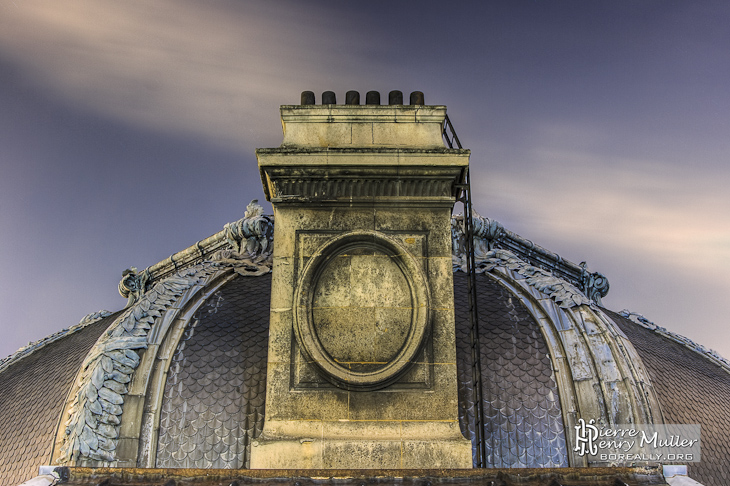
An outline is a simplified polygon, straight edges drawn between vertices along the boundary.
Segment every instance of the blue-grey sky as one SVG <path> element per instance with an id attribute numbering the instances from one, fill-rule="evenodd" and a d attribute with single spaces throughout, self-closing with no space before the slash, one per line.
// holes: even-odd
<path id="1" fill-rule="evenodd" d="M 612 287 L 603 304 L 616 311 L 627 308 L 730 357 L 730 334 L 724 308 L 730 294 L 730 89 L 730 3 L 725 1 L 621 0 L 514 0 L 469 2 L 417 1 L 113 1 L 0 0 L 0 356 L 76 322 L 90 312 L 124 306 L 116 287 L 124 268 L 149 266 L 222 229 L 224 223 L 241 218 L 249 200 L 263 197 L 253 149 L 280 145 L 279 104 L 297 104 L 301 90 L 334 90 L 342 101 L 347 90 L 424 91 L 427 104 L 445 104 L 462 142 L 470 150 L 476 210 L 573 262 L 584 261 L 608 277 Z"/>

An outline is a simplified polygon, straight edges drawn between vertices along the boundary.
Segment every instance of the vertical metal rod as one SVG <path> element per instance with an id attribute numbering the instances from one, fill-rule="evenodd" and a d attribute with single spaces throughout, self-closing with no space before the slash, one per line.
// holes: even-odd
<path id="1" fill-rule="evenodd" d="M 473 238 L 472 207 L 469 170 L 467 170 L 465 177 L 466 188 L 465 193 L 464 213 L 465 247 L 467 269 L 468 295 L 471 324 L 472 364 L 473 368 L 472 372 L 474 401 L 475 428 L 477 445 L 477 467 L 487 467 L 486 435 L 483 408 L 483 396 L 481 370 L 481 348 L 479 334 L 479 324 L 477 300 L 475 262 Z"/>
<path id="2" fill-rule="evenodd" d="M 479 323 L 477 301 L 473 226 L 471 217 L 472 213 L 472 205 L 470 185 L 470 172 L 467 167 L 462 183 L 458 185 L 457 200 L 463 203 L 464 211 L 464 225 L 465 251 L 467 271 L 468 302 L 471 328 L 470 334 L 472 362 L 472 384 L 474 407 L 474 422 L 476 457 L 476 467 L 481 468 L 487 467 L 486 432 L 484 421 L 483 404 L 483 394 L 481 372 L 481 349 L 479 335 Z M 454 148 L 454 143 L 459 149 L 463 148 L 447 115 L 444 123 L 443 134 L 449 148 Z"/>

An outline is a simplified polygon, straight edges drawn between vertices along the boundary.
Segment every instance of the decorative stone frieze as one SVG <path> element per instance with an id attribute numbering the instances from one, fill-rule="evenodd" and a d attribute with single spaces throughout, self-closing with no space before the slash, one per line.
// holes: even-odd
<path id="1" fill-rule="evenodd" d="M 187 290 L 197 285 L 201 285 L 223 269 L 232 268 L 239 274 L 246 276 L 258 276 L 270 271 L 273 224 L 270 218 L 263 215 L 263 210 L 254 199 L 249 205 L 243 220 L 228 225 L 219 233 L 170 258 L 171 262 L 188 260 L 188 265 L 172 274 L 168 271 L 166 261 L 139 272 L 134 267 L 126 271 L 119 285 L 120 293 L 129 300 L 126 309 L 100 338 L 85 359 L 65 411 L 65 418 L 58 443 L 57 461 L 64 464 L 77 464 L 86 461 L 113 462 L 127 387 L 140 361 L 139 352 L 147 347 L 149 334 L 154 325 Z M 198 252 L 199 263 L 190 264 L 190 258 Z M 217 253 L 210 254 L 211 247 L 217 249 Z M 230 245 L 234 249 L 226 249 L 223 245 Z"/>
<path id="2" fill-rule="evenodd" d="M 547 271 L 529 264 L 516 257 L 512 252 L 500 249 L 487 251 L 476 260 L 476 273 L 482 273 L 491 271 L 498 267 L 504 267 L 511 270 L 520 277 L 525 279 L 528 284 L 550 297 L 561 307 L 568 308 L 580 305 L 587 305 L 591 302 L 584 294 L 573 285 L 565 280 L 556 277 Z"/>
<path id="3" fill-rule="evenodd" d="M 449 198 L 452 192 L 453 178 L 448 174 L 434 172 L 431 178 L 418 177 L 418 171 L 412 168 L 396 166 L 394 167 L 383 167 L 375 174 L 360 167 L 343 169 L 331 168 L 324 170 L 311 167 L 297 169 L 289 168 L 283 169 L 271 168 L 267 169 L 271 183 L 270 191 L 275 195 L 273 200 L 290 201 L 294 198 L 302 200 L 336 200 L 344 198 L 362 199 L 367 198 L 401 198 L 405 197 L 430 198 Z M 338 157 L 345 161 L 347 155 L 352 155 L 367 163 L 370 158 L 361 152 L 352 153 L 344 149 L 327 149 L 326 153 L 329 163 L 337 163 Z M 414 157 L 413 151 L 389 151 L 377 149 L 383 155 L 395 155 L 401 160 L 407 156 Z M 446 155 L 442 151 L 433 151 L 433 156 Z M 303 155 L 298 151 L 292 151 L 291 155 Z M 265 155 L 267 151 L 260 149 L 258 154 Z M 314 151 L 309 151 L 310 156 L 316 155 Z M 319 149 L 320 155 L 323 149 Z"/>
<path id="4" fill-rule="evenodd" d="M 445 149 L 421 151 L 409 149 L 374 147 L 368 151 L 342 148 L 314 148 L 303 150 L 283 147 L 276 149 L 258 149 L 257 154 L 260 160 L 268 161 L 261 178 L 265 183 L 264 192 L 272 203 L 318 202 L 356 204 L 369 202 L 374 199 L 396 201 L 402 205 L 410 198 L 418 198 L 422 203 L 447 204 L 454 196 L 454 178 L 460 175 L 459 160 L 468 155 L 468 151 Z M 375 171 L 366 168 L 377 164 L 379 170 Z M 418 165 L 430 166 L 426 170 Z"/>

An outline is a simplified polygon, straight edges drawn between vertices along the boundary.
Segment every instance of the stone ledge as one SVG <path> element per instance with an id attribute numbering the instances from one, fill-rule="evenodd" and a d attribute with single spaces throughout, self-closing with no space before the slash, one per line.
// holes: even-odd
<path id="1" fill-rule="evenodd" d="M 322 485 L 353 485 L 357 486 L 376 485 L 429 486 L 433 485 L 538 486 L 557 484 L 564 486 L 614 486 L 624 484 L 631 486 L 664 486 L 668 484 L 662 475 L 659 467 L 603 468 L 541 468 L 495 469 L 332 469 L 227 470 L 213 469 L 151 469 L 129 468 L 73 468 L 63 468 L 68 479 L 58 484 L 79 485 L 139 486 L 165 484 L 206 486 L 221 485 L 277 485 L 299 486 Z"/>

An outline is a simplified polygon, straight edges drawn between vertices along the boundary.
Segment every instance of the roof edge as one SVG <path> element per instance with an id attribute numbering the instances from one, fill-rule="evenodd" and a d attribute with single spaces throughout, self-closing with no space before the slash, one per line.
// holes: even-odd
<path id="1" fill-rule="evenodd" d="M 77 332 L 100 320 L 114 314 L 106 310 L 101 310 L 86 315 L 79 323 L 52 334 L 41 339 L 30 343 L 26 346 L 22 347 L 12 354 L 0 360 L 0 373 L 10 366 L 50 344 L 57 341 L 62 338 Z"/>
<path id="2" fill-rule="evenodd" d="M 125 309 L 132 305 L 150 288 L 157 282 L 179 271 L 199 263 L 219 250 L 230 248 L 242 255 L 248 255 L 254 262 L 259 263 L 270 260 L 273 247 L 273 217 L 263 214 L 263 207 L 258 204 L 258 200 L 254 199 L 248 205 L 243 218 L 233 223 L 227 223 L 221 231 L 159 262 L 139 272 L 134 266 L 124 271 L 118 287 L 121 295 L 128 299 Z"/>
<path id="3" fill-rule="evenodd" d="M 716 351 L 696 342 L 691 339 L 662 327 L 657 325 L 639 313 L 629 311 L 628 309 L 624 309 L 617 313 L 617 314 L 644 328 L 684 346 L 723 368 L 726 372 L 730 373 L 730 361 L 721 355 Z"/>
<path id="4" fill-rule="evenodd" d="M 257 483 L 263 485 L 294 481 L 314 485 L 327 485 L 333 482 L 345 485 L 360 485 L 366 483 L 386 483 L 405 486 L 409 485 L 437 483 L 447 485 L 482 484 L 513 484 L 518 482 L 526 486 L 550 484 L 577 483 L 595 486 L 611 486 L 629 483 L 644 486 L 668 485 L 659 466 L 633 466 L 628 467 L 594 467 L 490 469 L 300 469 L 259 470 L 199 469 L 86 468 L 78 467 L 64 468 L 68 484 L 99 484 L 105 478 L 116 478 L 115 484 L 134 485 L 156 485 L 167 479 L 204 485 L 227 483 Z"/>
<path id="5" fill-rule="evenodd" d="M 496 250 L 505 250 L 515 257 L 537 268 L 547 272 L 579 289 L 588 300 L 598 305 L 602 305 L 601 298 L 607 296 L 609 289 L 609 281 L 604 275 L 598 272 L 590 272 L 585 261 L 576 264 L 504 228 L 498 221 L 480 216 L 476 211 L 472 211 L 472 226 L 474 233 L 474 239 L 475 259 L 483 261 L 488 260 L 495 255 L 489 252 Z M 452 251 L 456 260 L 463 261 L 465 256 L 463 213 L 452 217 Z"/>

